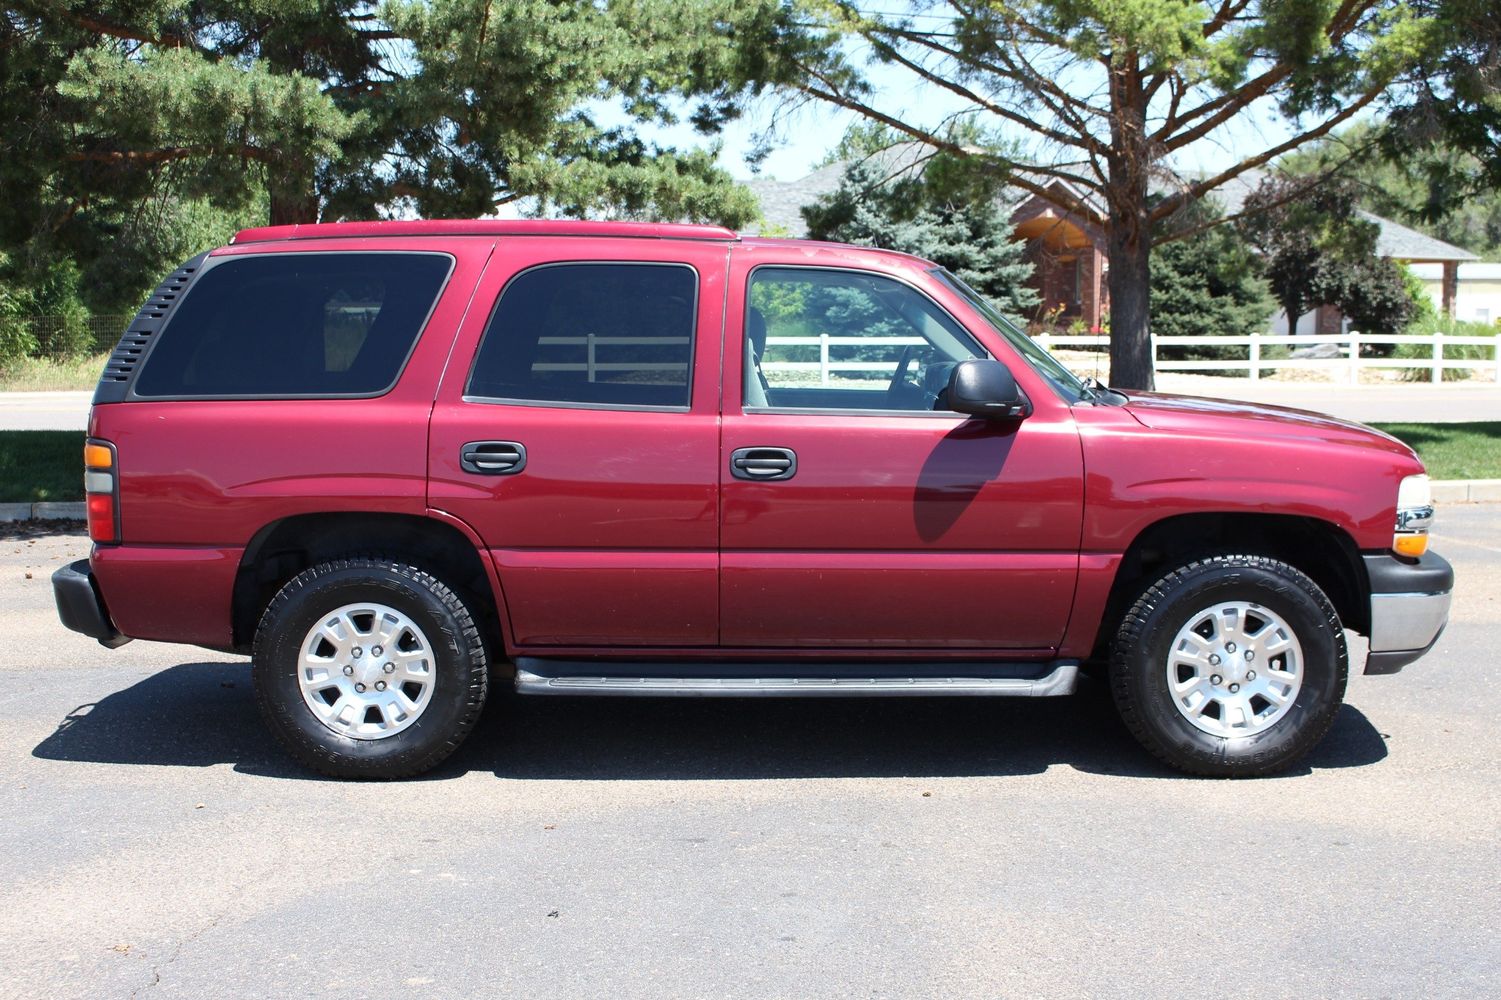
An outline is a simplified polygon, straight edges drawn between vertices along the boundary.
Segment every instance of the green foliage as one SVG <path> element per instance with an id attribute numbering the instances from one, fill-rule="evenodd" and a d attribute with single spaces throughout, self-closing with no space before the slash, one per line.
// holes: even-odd
<path id="1" fill-rule="evenodd" d="M 1401 77 L 1403 99 L 1376 137 L 1388 163 L 1396 165 L 1409 177 L 1421 178 L 1427 196 L 1423 219 L 1433 224 L 1456 210 L 1462 211 L 1472 197 L 1493 202 L 1501 188 L 1501 21 L 1494 0 L 1407 0 L 1406 7 L 1433 27 L 1417 57 Z M 1494 232 L 1488 244 L 1493 249 L 1501 240 Z"/>
<path id="2" fill-rule="evenodd" d="M 1013 318 L 1029 314 L 1039 302 L 1036 292 L 1027 284 L 1033 266 L 1023 258 L 1024 244 L 1014 238 L 1013 228 L 1000 203 L 995 182 L 974 169 L 974 164 L 940 156 L 889 177 L 879 155 L 853 161 L 842 176 L 839 189 L 802 210 L 811 237 L 906 252 L 928 259 L 951 271 Z"/>
<path id="3" fill-rule="evenodd" d="M 755 217 L 754 199 L 715 164 L 714 147 L 680 150 L 646 143 L 636 132 L 642 123 L 673 124 L 684 112 L 707 135 L 738 114 L 740 101 L 790 74 L 789 60 L 828 45 L 824 33 L 808 32 L 773 56 L 766 39 L 787 33 L 793 12 L 775 0 L 618 0 L 608 3 L 530 0 L 25 0 L 9 6 L 0 22 L 0 249 L 9 256 L 0 280 L 11 295 L 6 311 L 45 306 L 72 318 L 78 302 L 95 311 L 131 312 L 164 271 L 245 225 L 418 214 L 430 217 L 482 216 L 513 202 L 534 213 L 696 220 L 741 225 Z M 77 350 L 77 324 L 67 318 L 57 336 L 30 346 L 12 323 L 0 335 L 0 352 Z"/>
<path id="4" fill-rule="evenodd" d="M 1317 305 L 1335 305 L 1358 331 L 1374 335 L 1403 333 L 1416 307 L 1408 294 L 1401 271 L 1392 261 L 1376 256 L 1377 225 L 1356 212 L 1358 190 L 1347 178 L 1329 177 L 1312 184 L 1306 179 L 1267 178 L 1245 202 L 1250 215 L 1238 225 L 1243 236 L 1261 252 L 1270 289 L 1292 322 Z"/>
<path id="5" fill-rule="evenodd" d="M 1451 317 L 1435 315 L 1431 321 L 1422 324 L 1414 323 L 1408 332 L 1416 334 L 1429 334 L 1436 331 L 1446 336 L 1466 338 L 1477 337 L 1488 338 L 1493 341 L 1501 332 L 1501 327 L 1495 324 L 1456 320 Z M 1445 360 L 1485 362 L 1492 367 L 1496 357 L 1494 343 L 1480 344 L 1442 344 L 1442 354 Z M 1398 344 L 1394 356 L 1419 362 L 1432 360 L 1432 347 L 1427 344 Z M 1431 381 L 1431 368 L 1416 367 L 1399 369 L 1401 378 L 1405 381 Z M 1474 373 L 1472 369 L 1446 368 L 1441 376 L 1444 381 L 1458 381 L 1471 378 Z"/>
<path id="6" fill-rule="evenodd" d="M 1153 249 L 1151 261 L 1151 309 L 1153 332 L 1159 336 L 1245 336 L 1264 330 L 1277 305 L 1261 273 L 1261 261 L 1235 228 L 1221 224 L 1189 240 L 1164 243 Z M 1159 356 L 1166 359 L 1245 357 L 1244 346 L 1159 347 Z M 1213 217 L 1219 214 L 1215 205 L 1200 206 L 1193 215 Z"/>
<path id="7" fill-rule="evenodd" d="M 54 358 L 72 357 L 93 347 L 88 325 L 88 312 L 78 295 L 79 273 L 76 264 L 66 258 L 38 262 L 25 261 L 11 262 L 0 274 L 0 304 L 4 317 L 0 324 L 6 331 L 0 337 L 0 364 L 24 353 Z"/>
<path id="8" fill-rule="evenodd" d="M 1305 177 L 1334 172 L 1351 179 L 1358 187 L 1358 204 L 1372 213 L 1404 223 L 1432 236 L 1492 259 L 1501 259 L 1501 183 L 1489 182 L 1485 165 L 1478 156 L 1448 143 L 1444 136 L 1419 148 L 1405 148 L 1393 159 L 1376 154 L 1390 147 L 1390 128 L 1363 123 L 1344 130 L 1337 136 L 1282 160 L 1283 171 Z"/>
<path id="9" fill-rule="evenodd" d="M 1395 262 L 1402 280 L 1404 291 L 1413 305 L 1406 332 L 1411 333 L 1427 333 L 1438 327 L 1441 318 L 1437 307 L 1425 284 L 1405 263 Z"/>

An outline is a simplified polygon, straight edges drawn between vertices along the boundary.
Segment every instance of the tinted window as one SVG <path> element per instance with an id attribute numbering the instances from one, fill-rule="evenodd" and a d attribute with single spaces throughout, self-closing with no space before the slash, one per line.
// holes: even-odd
<path id="1" fill-rule="evenodd" d="M 747 406 L 863 410 L 944 410 L 948 377 L 958 361 L 987 356 L 981 347 L 950 316 L 923 295 L 894 279 L 852 271 L 763 267 L 753 271 L 748 291 L 744 399 Z"/>
<path id="2" fill-rule="evenodd" d="M 200 276 L 160 335 L 136 384 L 135 393 L 150 396 L 322 396 L 378 393 L 393 385 L 451 268 L 447 255 L 382 253 L 344 254 L 309 253 L 248 256 L 218 263 Z"/>
<path id="3" fill-rule="evenodd" d="M 506 286 L 491 317 L 466 390 L 472 396 L 511 400 L 611 405 L 688 406 L 697 278 L 692 268 L 676 265 L 591 263 L 542 266 L 519 274 Z"/>

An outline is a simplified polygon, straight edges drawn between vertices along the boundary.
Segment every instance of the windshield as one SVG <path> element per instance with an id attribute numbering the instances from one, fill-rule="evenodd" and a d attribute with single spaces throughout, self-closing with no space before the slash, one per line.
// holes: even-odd
<path id="1" fill-rule="evenodd" d="M 1027 362 L 1041 376 L 1068 402 L 1077 402 L 1088 398 L 1092 395 L 1086 384 L 991 305 L 985 298 L 944 268 L 935 268 L 932 273 L 967 300 L 970 304 Z"/>

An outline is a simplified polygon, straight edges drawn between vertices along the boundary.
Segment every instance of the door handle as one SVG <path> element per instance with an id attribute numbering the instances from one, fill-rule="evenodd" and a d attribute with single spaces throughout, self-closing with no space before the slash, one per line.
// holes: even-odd
<path id="1" fill-rule="evenodd" d="M 778 447 L 751 447 L 736 449 L 731 456 L 731 471 L 733 476 L 738 479 L 765 481 L 786 480 L 792 478 L 797 470 L 797 459 L 794 450 Z"/>
<path id="2" fill-rule="evenodd" d="M 518 473 L 524 469 L 527 459 L 526 448 L 518 442 L 500 441 L 477 441 L 464 444 L 461 449 L 460 462 L 462 469 L 467 472 L 484 475 L 510 475 Z"/>

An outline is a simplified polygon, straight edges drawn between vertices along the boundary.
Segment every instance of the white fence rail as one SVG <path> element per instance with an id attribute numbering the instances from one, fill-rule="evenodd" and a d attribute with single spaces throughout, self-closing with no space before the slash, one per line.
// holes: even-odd
<path id="1" fill-rule="evenodd" d="M 1501 383 L 1501 336 L 1450 336 L 1438 331 L 1427 335 L 1370 336 L 1355 332 L 1336 336 L 1320 335 L 1271 335 L 1188 337 L 1153 336 L 1155 371 L 1213 372 L 1235 370 L 1248 371 L 1251 380 L 1258 380 L 1264 371 L 1284 369 L 1318 370 L 1339 373 L 1352 384 L 1358 384 L 1363 369 L 1423 369 L 1434 383 L 1442 382 L 1444 370 L 1464 369 L 1490 373 L 1494 380 Z M 1158 357 L 1161 348 L 1177 346 L 1244 347 L 1244 359 L 1200 360 L 1164 360 Z M 1076 347 L 1108 349 L 1109 337 L 1101 335 L 1039 335 L 1035 340 L 1047 349 Z M 1266 358 L 1264 348 L 1282 345 L 1293 349 L 1331 344 L 1340 350 L 1339 358 Z M 1399 345 L 1403 344 L 1427 345 L 1428 349 L 1422 358 L 1391 358 L 1361 357 L 1362 345 Z M 1443 356 L 1446 346 L 1477 346 L 1489 349 L 1490 358 L 1454 359 Z"/>
<path id="2" fill-rule="evenodd" d="M 1283 369 L 1328 371 L 1357 385 L 1362 369 L 1422 369 L 1434 383 L 1442 382 L 1444 370 L 1464 369 L 1486 373 L 1501 383 L 1501 335 L 1480 337 L 1448 336 L 1439 331 L 1429 335 L 1369 336 L 1354 332 L 1340 336 L 1255 334 L 1247 336 L 1153 337 L 1155 370 L 1191 372 L 1247 371 L 1252 380 L 1259 379 L 1264 371 Z M 860 337 L 827 335 L 768 338 L 768 349 L 818 347 L 817 361 L 762 361 L 765 373 L 817 372 L 820 387 L 832 385 L 832 376 L 863 372 L 876 376 L 894 374 L 901 348 L 927 345 L 921 337 Z M 587 372 L 590 382 L 600 373 L 632 371 L 683 372 L 685 362 L 650 362 L 602 359 L 614 347 L 687 346 L 686 337 L 542 337 L 541 345 L 586 347 L 585 361 L 537 363 L 536 370 Z M 1162 348 L 1194 346 L 1243 347 L 1245 358 L 1210 360 L 1165 360 L 1158 357 Z M 1101 335 L 1039 334 L 1035 341 L 1046 348 L 1108 350 L 1109 337 Z M 1425 344 L 1424 358 L 1389 358 L 1361 357 L 1362 345 L 1396 345 Z M 1298 348 L 1332 344 L 1341 354 L 1331 358 L 1267 358 L 1266 347 Z M 861 360 L 834 357 L 836 348 L 884 348 L 892 354 L 889 360 Z M 1462 359 L 1444 358 L 1446 346 L 1474 346 L 1489 348 L 1489 357 Z"/>

